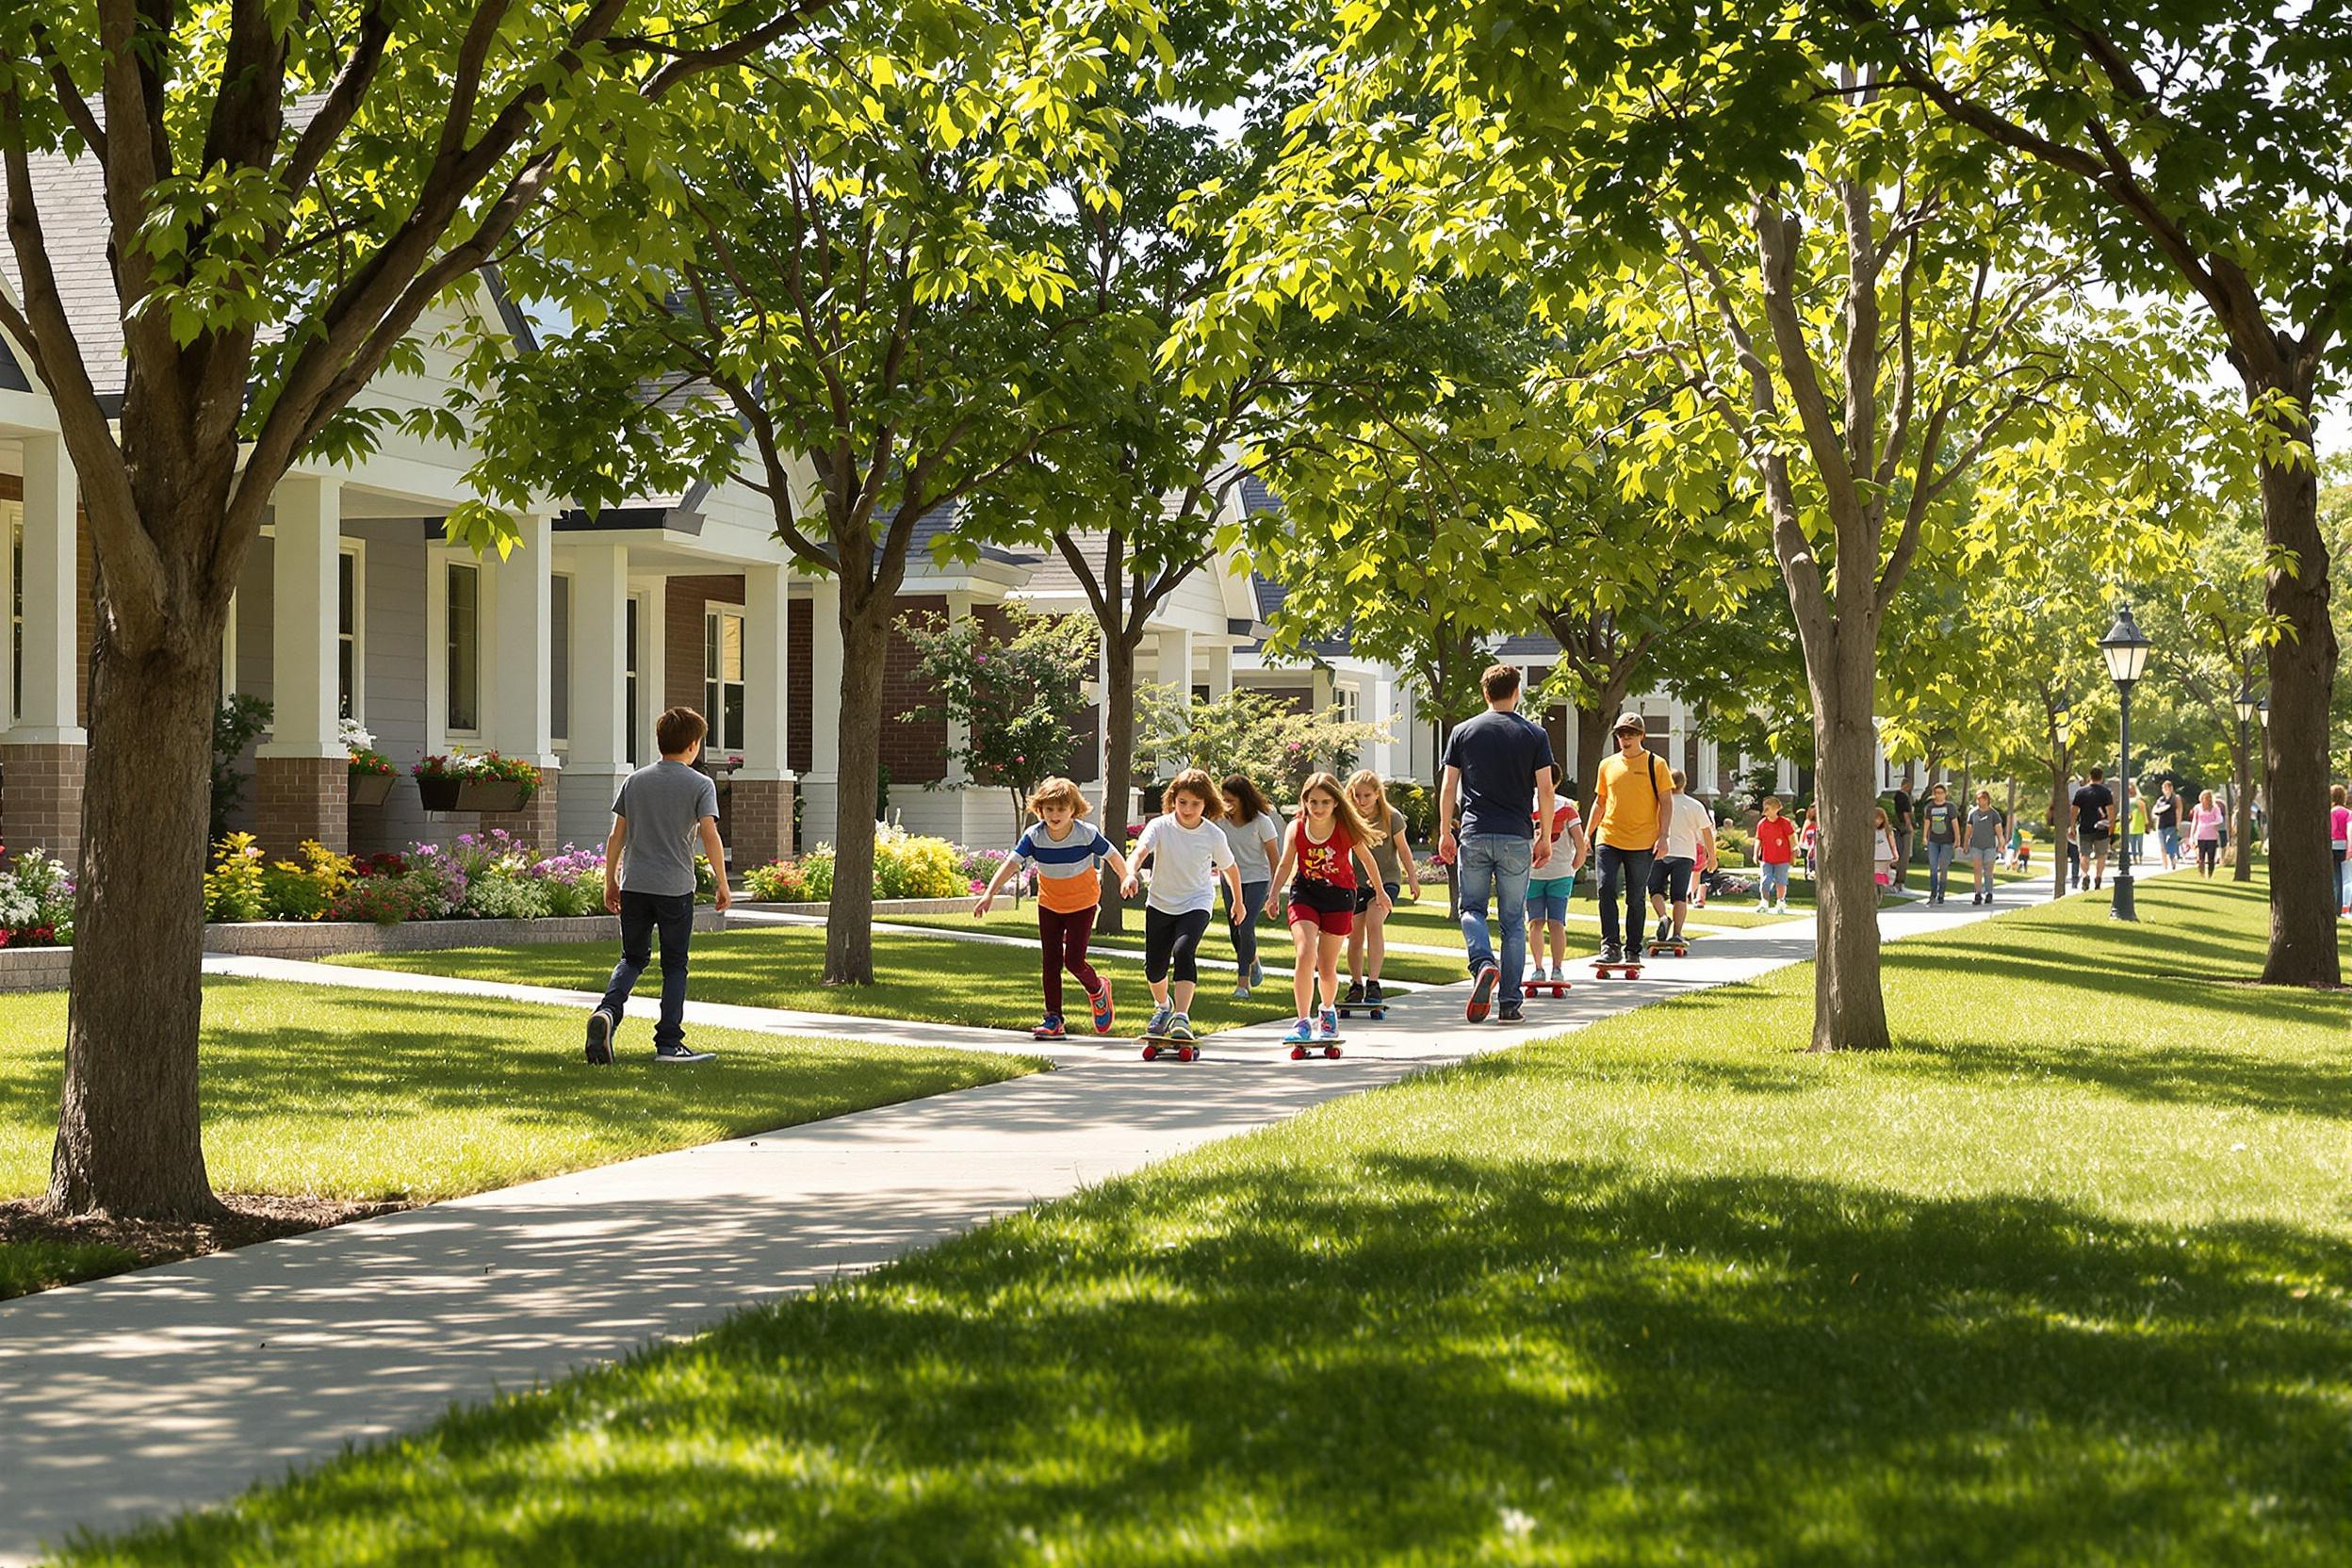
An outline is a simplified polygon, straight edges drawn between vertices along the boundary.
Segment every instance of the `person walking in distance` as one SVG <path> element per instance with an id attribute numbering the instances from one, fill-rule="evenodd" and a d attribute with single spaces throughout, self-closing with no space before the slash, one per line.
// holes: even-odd
<path id="1" fill-rule="evenodd" d="M 1704 804 L 1686 792 L 1686 776 L 1681 769 L 1670 770 L 1672 790 L 1667 801 L 1666 851 L 1655 861 L 1648 885 L 1652 912 L 1658 920 L 1654 940 L 1660 944 L 1682 942 L 1694 882 L 1701 871 L 1711 865 L 1714 843 L 1713 820 Z"/>
<path id="2" fill-rule="evenodd" d="M 1280 816 L 1258 786 L 1247 776 L 1236 772 L 1225 778 L 1221 787 L 1225 809 L 1217 821 L 1233 853 L 1240 886 L 1238 903 L 1228 897 L 1227 919 L 1239 973 L 1233 997 L 1245 1000 L 1264 980 L 1256 925 L 1271 890 L 1273 866 L 1281 832 Z"/>
<path id="3" fill-rule="evenodd" d="M 695 887 L 694 852 L 697 842 L 716 877 L 715 907 L 724 913 L 732 901 L 717 824 L 718 802 L 713 779 L 694 767 L 709 727 L 701 713 L 680 706 L 661 713 L 654 727 L 661 759 L 629 775 L 612 803 L 613 821 L 606 850 L 605 906 L 620 918 L 622 956 L 611 974 L 608 989 L 587 1020 L 584 1059 L 592 1065 L 611 1065 L 613 1041 L 629 998 L 650 958 L 652 939 L 659 933 L 662 988 L 654 1035 L 656 1062 L 691 1065 L 712 1059 L 712 1054 L 693 1050 L 684 1043 L 683 1030 Z"/>
<path id="4" fill-rule="evenodd" d="M 2183 803 L 2177 792 L 2174 780 L 2166 778 L 2160 782 L 2159 793 L 2150 808 L 2150 821 L 2156 832 L 2164 868 L 2168 871 L 2178 868 L 2180 850 Z"/>
<path id="5" fill-rule="evenodd" d="M 2072 803 L 2077 833 L 2081 845 L 2084 871 L 2089 874 L 2089 886 L 2095 890 L 2102 886 L 2109 846 L 2115 825 L 2115 801 L 2114 793 L 2103 782 L 2103 769 L 2092 767 L 2087 784 L 2076 792 Z"/>
<path id="6" fill-rule="evenodd" d="M 1628 942 L 1638 954 L 1644 928 L 1641 910 L 1654 863 L 1667 854 L 1672 777 L 1663 760 L 1645 749 L 1646 727 L 1639 713 L 1622 714 L 1611 730 L 1619 751 L 1602 762 L 1597 772 L 1589 838 L 1593 844 L 1602 926 L 1601 963 L 1615 964 L 1625 959 Z M 1623 893 L 1622 925 L 1618 902 Z"/>
<path id="7" fill-rule="evenodd" d="M 1518 713 L 1522 678 L 1516 666 L 1497 663 L 1480 678 L 1488 710 L 1455 727 L 1446 748 L 1438 815 L 1440 858 L 1455 861 L 1461 920 L 1473 985 L 1465 1014 L 1472 1022 L 1488 1018 L 1499 988 L 1502 1021 L 1522 1018 L 1527 939 L 1526 899 L 1531 870 L 1548 864 L 1552 840 L 1535 832 L 1535 823 L 1552 820 L 1557 765 L 1547 734 Z M 1503 931 L 1499 968 L 1485 915 L 1490 897 L 1494 900 Z M 1455 826 L 1458 808 L 1462 816 L 1459 838 Z"/>
<path id="8" fill-rule="evenodd" d="M 1930 798 L 1923 811 L 1929 866 L 1929 905 L 1936 906 L 1945 902 L 1950 868 L 1958 849 L 1962 814 L 1959 808 L 1950 801 L 1948 787 L 1940 781 L 1931 786 Z"/>
<path id="9" fill-rule="evenodd" d="M 2221 848 L 2225 816 L 2211 790 L 2201 791 L 2198 801 L 2191 814 L 2191 827 L 2197 850 L 2200 875 L 2208 880 L 2214 874 Z"/>
<path id="10" fill-rule="evenodd" d="M 1966 849 L 1974 868 L 1975 883 L 1971 905 L 1992 904 L 1995 888 L 1994 867 L 2005 837 L 2005 824 L 2001 812 L 1993 808 L 1990 792 L 1981 789 L 1976 792 L 1975 803 L 1966 821 Z"/>
<path id="11" fill-rule="evenodd" d="M 1759 872 L 1759 913 L 1788 913 L 1787 903 L 1795 849 L 1796 833 L 1795 825 L 1782 813 L 1782 803 L 1777 796 L 1767 796 L 1762 803 L 1762 814 L 1754 830 Z"/>
<path id="12" fill-rule="evenodd" d="M 2344 784 L 2335 783 L 2330 790 L 2329 835 L 2336 882 L 2336 898 L 2341 915 L 2352 915 L 2352 890 L 2347 890 L 2347 847 L 2352 844 L 2352 806 L 2347 806 L 2347 792 Z"/>
<path id="13" fill-rule="evenodd" d="M 1888 822 L 1896 852 L 1893 867 L 1893 886 L 1899 889 L 1907 887 L 1907 870 L 1914 844 L 1914 801 L 1909 792 L 1898 785 L 1887 792 Z"/>

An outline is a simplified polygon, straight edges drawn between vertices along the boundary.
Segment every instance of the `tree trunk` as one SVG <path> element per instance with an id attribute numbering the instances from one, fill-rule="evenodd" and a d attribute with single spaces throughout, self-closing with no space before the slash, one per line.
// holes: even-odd
<path id="1" fill-rule="evenodd" d="M 1876 801 L 1875 727 L 1872 722 L 1875 645 L 1835 627 L 1826 633 L 1828 668 L 1811 672 L 1816 753 L 1816 795 L 1821 829 L 1817 886 L 1816 1005 L 1811 1050 L 1883 1050 L 1891 1044 L 1880 978 L 1879 894 L 1873 873 L 1874 811 Z"/>
<path id="2" fill-rule="evenodd" d="M 834 874 L 827 908 L 826 951 L 823 979 L 828 984 L 871 985 L 874 979 L 872 946 L 874 846 L 884 692 L 884 660 L 896 600 L 893 589 L 876 583 L 859 594 L 844 583 L 840 612 L 842 645 Z"/>
<path id="3" fill-rule="evenodd" d="M 188 650 L 220 647 L 222 616 L 183 602 L 184 624 L 158 647 L 135 658 L 108 645 L 110 616 L 102 611 L 93 662 L 62 1101 L 48 1198 L 57 1212 L 186 1219 L 218 1216 L 202 1147 L 199 1084 L 204 906 L 211 730 L 219 686 L 219 662 Z"/>
<path id="4" fill-rule="evenodd" d="M 1123 855 L 1130 849 L 1126 835 L 1135 758 L 1135 695 L 1136 644 L 1125 637 L 1105 631 L 1108 652 L 1105 687 L 1101 703 L 1104 736 L 1102 823 L 1100 829 Z M 1106 862 L 1102 869 L 1102 892 L 1095 927 L 1101 933 L 1119 933 L 1124 929 L 1124 902 L 1117 874 Z"/>
<path id="5" fill-rule="evenodd" d="M 1614 747 L 1609 727 L 1623 709 L 1627 682 L 1623 677 L 1597 692 L 1594 706 L 1576 711 L 1578 806 L 1580 815 L 1589 815 L 1596 787 L 1598 768 Z"/>
<path id="6" fill-rule="evenodd" d="M 2265 782 L 2270 825 L 2267 863 L 2272 919 L 2269 947 L 2262 979 L 2268 984 L 2334 987 L 2342 983 L 2331 858 L 2328 848 L 2328 724 L 2339 648 L 2329 615 L 2328 553 L 2317 522 L 2317 477 L 2310 468 L 2265 464 L 2262 472 L 2263 519 L 2268 545 L 2294 552 L 2298 569 L 2268 572 L 2264 607 L 2283 623 L 2286 633 L 2267 647 L 2270 721 L 2264 737 Z M 2311 387 L 2306 384 L 2289 389 L 2308 407 Z M 2241 812 L 2251 808 L 2249 792 Z"/>
<path id="7" fill-rule="evenodd" d="M 2071 807 L 2066 787 L 2070 780 L 2070 758 L 2068 748 L 2060 744 L 2054 750 L 2050 816 L 2053 899 L 2063 898 L 2068 890 L 2068 858 L 2066 853 L 2068 825 Z"/>

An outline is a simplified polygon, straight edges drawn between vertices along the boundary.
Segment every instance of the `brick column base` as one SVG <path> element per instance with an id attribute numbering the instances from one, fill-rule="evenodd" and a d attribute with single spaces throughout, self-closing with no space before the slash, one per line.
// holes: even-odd
<path id="1" fill-rule="evenodd" d="M 20 854 L 39 848 L 71 868 L 77 867 L 86 748 L 79 744 L 51 743 L 0 744 L 0 839 L 11 862 Z"/>
<path id="2" fill-rule="evenodd" d="M 482 829 L 502 826 L 527 843 L 547 853 L 561 847 L 557 818 L 559 773 L 551 768 L 543 768 L 540 787 L 519 811 L 509 813 L 482 814 Z"/>
<path id="3" fill-rule="evenodd" d="M 792 855 L 792 831 L 794 785 L 790 781 L 771 779 L 746 780 L 739 776 L 729 784 L 727 849 L 737 873 Z"/>
<path id="4" fill-rule="evenodd" d="M 349 852 L 349 765 L 347 757 L 259 757 L 255 763 L 255 807 L 256 837 L 267 855 L 291 858 L 303 841 L 316 841 L 335 854 Z"/>

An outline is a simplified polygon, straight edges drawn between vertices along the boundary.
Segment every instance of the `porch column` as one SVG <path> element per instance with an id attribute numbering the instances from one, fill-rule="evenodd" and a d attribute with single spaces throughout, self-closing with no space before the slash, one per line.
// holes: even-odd
<path id="1" fill-rule="evenodd" d="M 798 782 L 802 800 L 803 849 L 834 839 L 838 804 L 841 678 L 844 656 L 840 625 L 841 589 L 838 578 L 821 577 L 812 580 L 810 596 L 812 616 L 810 703 L 811 734 L 810 769 Z"/>
<path id="2" fill-rule="evenodd" d="M 1233 647 L 1226 644 L 1218 644 L 1205 650 L 1208 666 L 1206 682 L 1212 701 L 1220 701 L 1230 695 L 1233 685 Z"/>
<path id="3" fill-rule="evenodd" d="M 1398 773 L 1394 737 L 1400 732 L 1395 710 L 1396 704 L 1396 686 L 1393 677 L 1376 674 L 1373 685 L 1373 704 L 1366 718 L 1386 727 L 1392 739 L 1373 743 L 1367 749 L 1366 764 L 1381 775 L 1384 779 L 1395 777 Z"/>
<path id="4" fill-rule="evenodd" d="M 730 787 L 729 821 L 731 862 L 740 869 L 766 863 L 792 854 L 793 776 L 787 764 L 789 727 L 789 569 L 781 564 L 755 564 L 744 567 L 746 719 L 743 765 L 735 771 Z"/>
<path id="5" fill-rule="evenodd" d="M 604 841 L 611 830 L 611 804 L 628 772 L 627 682 L 628 548 L 625 545 L 596 541 L 572 550 L 569 754 L 555 810 L 559 838 L 582 846 Z"/>
<path id="6" fill-rule="evenodd" d="M 288 475 L 272 494 L 275 532 L 272 564 L 272 735 L 256 753 L 256 824 L 263 847 L 274 855 L 292 856 L 301 842 L 312 839 L 337 854 L 349 851 L 348 754 L 339 738 L 339 572 L 340 480 L 331 476 Z"/>
<path id="7" fill-rule="evenodd" d="M 1180 702 L 1189 705 L 1192 684 L 1193 633 L 1187 629 L 1165 629 L 1157 634 L 1158 664 L 1157 678 L 1160 683 L 1176 687 Z"/>
<path id="8" fill-rule="evenodd" d="M 963 790 L 970 785 L 969 771 L 957 754 L 970 743 L 970 727 L 966 723 L 951 718 L 947 726 L 948 760 L 940 789 Z M 970 621 L 974 596 L 968 592 L 952 592 L 945 595 L 947 621 L 951 627 Z"/>
<path id="9" fill-rule="evenodd" d="M 501 755 L 530 761 L 542 769 L 542 786 L 520 812 L 484 815 L 484 828 L 503 826 L 543 848 L 557 845 L 558 760 L 552 749 L 551 668 L 551 518 L 528 513 L 514 518 L 518 541 L 503 559 L 485 557 L 494 631 L 488 742 Z"/>
<path id="10" fill-rule="evenodd" d="M 0 767 L 5 767 L 5 790 L 0 790 L 0 837 L 12 854 L 40 848 L 70 866 L 77 866 L 87 736 L 78 716 L 77 481 L 59 435 L 23 436 L 24 537 L 23 568 L 24 640 L 21 701 L 11 727 L 0 739 Z"/>

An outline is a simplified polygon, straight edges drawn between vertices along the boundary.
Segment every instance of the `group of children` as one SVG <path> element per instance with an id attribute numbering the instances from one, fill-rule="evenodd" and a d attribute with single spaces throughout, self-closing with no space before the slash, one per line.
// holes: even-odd
<path id="1" fill-rule="evenodd" d="M 1085 820 L 1091 808 L 1075 782 L 1055 776 L 1038 787 L 1027 803 L 1036 820 L 972 906 L 984 917 L 1006 881 L 1036 867 L 1045 1015 L 1032 1034 L 1039 1039 L 1065 1038 L 1064 972 L 1085 988 L 1098 1036 L 1111 1032 L 1116 1009 L 1109 984 L 1086 960 L 1106 862 L 1118 877 L 1122 896 L 1135 896 L 1147 865 L 1152 873 L 1144 914 L 1145 976 L 1154 1005 L 1144 1035 L 1184 1043 L 1196 1037 L 1190 1014 L 1199 983 L 1198 955 L 1221 887 L 1239 977 L 1234 995 L 1243 999 L 1265 981 L 1254 923 L 1261 918 L 1286 923 L 1294 941 L 1295 1043 L 1336 1038 L 1339 1005 L 1380 1004 L 1385 921 L 1405 886 L 1418 898 L 1420 881 L 1402 814 L 1390 804 L 1379 775 L 1361 770 L 1343 785 L 1331 773 L 1316 772 L 1301 788 L 1297 817 L 1286 827 L 1255 782 L 1236 774 L 1218 784 L 1197 767 L 1181 772 L 1163 791 L 1162 812 L 1144 826 L 1130 858 Z M 1350 985 L 1343 997 L 1336 977 L 1343 949 L 1349 958 Z"/>

